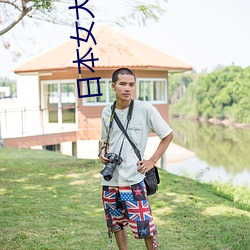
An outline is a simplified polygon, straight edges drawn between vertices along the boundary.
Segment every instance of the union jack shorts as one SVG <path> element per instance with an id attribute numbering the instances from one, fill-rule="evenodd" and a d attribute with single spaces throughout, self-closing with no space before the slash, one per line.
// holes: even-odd
<path id="1" fill-rule="evenodd" d="M 102 195 L 102 200 L 105 212 L 106 219 L 108 230 L 111 232 L 116 232 L 122 230 L 129 224 L 131 228 L 135 238 L 139 239 L 157 235 L 156 227 L 153 220 L 152 214 L 148 200 L 146 189 L 144 181 L 140 182 L 140 183 L 129 186 L 113 187 L 107 186 L 103 186 Z"/>

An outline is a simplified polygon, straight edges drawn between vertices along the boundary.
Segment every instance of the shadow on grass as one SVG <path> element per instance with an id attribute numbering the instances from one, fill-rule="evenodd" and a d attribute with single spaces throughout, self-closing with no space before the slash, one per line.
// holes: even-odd
<path id="1" fill-rule="evenodd" d="M 212 187 L 187 178 L 176 176 L 160 170 L 161 178 L 161 184 L 158 193 L 151 198 L 151 202 L 157 224 L 161 226 L 161 230 L 159 233 L 159 237 L 162 244 L 168 246 L 168 249 L 249 249 L 250 243 L 250 213 L 241 209 L 242 205 L 228 200 L 214 194 Z"/>
<path id="2" fill-rule="evenodd" d="M 55 152 L 38 151 L 18 149 L 2 149 L 0 153 L 0 200 L 1 204 L 0 217 L 0 243 L 1 249 L 70 249 L 103 250 L 108 249 L 109 242 L 101 200 L 100 172 L 101 166 L 99 162 L 91 160 L 82 160 L 72 157 L 64 156 Z M 159 191 L 150 198 L 152 208 L 159 234 L 160 249 L 247 249 L 250 244 L 249 231 L 250 213 L 241 209 L 234 203 L 214 194 L 211 187 L 189 179 L 173 175 L 160 170 L 161 180 Z M 145 249 L 144 242 L 133 239 L 133 235 L 129 229 L 129 249 Z"/>

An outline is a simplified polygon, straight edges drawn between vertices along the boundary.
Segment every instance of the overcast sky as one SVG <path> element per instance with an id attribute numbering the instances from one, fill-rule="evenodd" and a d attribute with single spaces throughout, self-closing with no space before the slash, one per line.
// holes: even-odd
<path id="1" fill-rule="evenodd" d="M 250 0 L 169 0 L 166 6 L 167 11 L 158 23 L 151 22 L 145 27 L 136 27 L 128 25 L 126 28 L 116 28 L 120 31 L 126 34 L 182 60 L 192 65 L 198 71 L 206 68 L 210 71 L 214 69 L 218 64 L 229 65 L 233 63 L 240 66 L 245 67 L 250 66 Z M 70 39 L 69 35 L 75 35 L 75 28 L 65 27 L 57 27 L 43 23 L 38 23 L 31 26 L 24 25 L 21 23 L 0 40 L 0 76 L 6 75 L 12 77 L 10 70 L 20 59 L 14 63 L 12 54 L 26 51 L 26 58 L 35 55 Z M 10 50 L 4 49 L 2 45 L 3 41 L 10 42 Z M 102 0 L 89 0 L 94 4 Z M 114 13 L 119 14 L 115 8 L 110 14 Z M 19 57 L 23 60 L 25 57 Z M 98 15 L 98 13 L 93 14 Z"/>

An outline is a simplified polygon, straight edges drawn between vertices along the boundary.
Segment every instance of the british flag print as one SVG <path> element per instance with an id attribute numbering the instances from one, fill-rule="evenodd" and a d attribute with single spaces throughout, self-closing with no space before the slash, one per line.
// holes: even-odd
<path id="1" fill-rule="evenodd" d="M 149 205 L 147 200 L 144 200 L 135 202 L 131 201 L 128 201 L 127 204 L 127 209 L 129 217 L 129 220 L 138 221 L 150 220 L 152 217 L 150 212 Z"/>
<path id="2" fill-rule="evenodd" d="M 103 192 L 102 197 L 105 213 L 107 224 L 109 231 L 114 232 L 121 230 L 129 224 L 131 228 L 135 238 L 146 238 L 155 234 L 156 230 L 148 200 L 145 194 L 146 194 L 145 187 L 142 183 L 132 185 L 131 187 L 109 187 L 103 186 Z"/>
<path id="3" fill-rule="evenodd" d="M 103 190 L 103 204 L 106 209 L 114 209 L 115 211 L 116 207 L 116 192 L 114 191 L 112 192 Z"/>

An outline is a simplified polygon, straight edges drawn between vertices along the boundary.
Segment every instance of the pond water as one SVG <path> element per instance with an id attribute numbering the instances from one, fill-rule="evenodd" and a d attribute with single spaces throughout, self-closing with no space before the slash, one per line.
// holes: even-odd
<path id="1" fill-rule="evenodd" d="M 214 125 L 206 123 L 201 123 L 197 121 L 183 119 L 171 118 L 170 124 L 174 131 L 174 143 L 186 148 L 194 152 L 195 156 L 186 160 L 167 169 L 167 171 L 180 175 L 184 175 L 201 181 L 208 182 L 212 181 L 229 182 L 235 185 L 244 185 L 250 189 L 250 129 L 243 128 L 229 127 Z"/>

